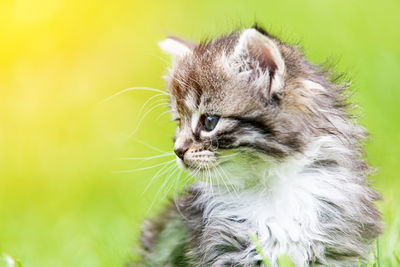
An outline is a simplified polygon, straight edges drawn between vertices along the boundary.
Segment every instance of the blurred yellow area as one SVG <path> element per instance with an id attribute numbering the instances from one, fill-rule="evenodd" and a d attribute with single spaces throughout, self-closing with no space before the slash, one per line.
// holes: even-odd
<path id="1" fill-rule="evenodd" d="M 139 226 L 143 218 L 157 211 L 164 196 L 160 194 L 150 209 L 162 180 L 155 181 L 148 191 L 143 193 L 156 169 L 118 175 L 113 172 L 147 166 L 152 164 L 115 160 L 120 157 L 134 156 L 139 157 L 155 155 L 160 152 L 143 145 L 142 141 L 163 151 L 171 152 L 174 127 L 164 106 L 159 106 L 143 120 L 134 136 L 129 137 L 140 122 L 139 112 L 145 101 L 156 93 L 141 91 L 132 91 L 117 96 L 104 103 L 100 102 L 120 90 L 135 86 L 144 86 L 164 90 L 164 83 L 160 76 L 165 72 L 169 59 L 158 50 L 157 43 L 170 33 L 195 41 L 259 21 L 273 33 L 292 43 L 300 42 L 310 60 L 319 64 L 328 58 L 337 64 L 336 70 L 349 72 L 356 90 L 354 100 L 361 106 L 362 122 L 372 133 L 368 149 L 368 160 L 380 170 L 372 179 L 391 204 L 395 202 L 394 191 L 400 188 L 397 171 L 400 136 L 400 112 L 397 104 L 400 99 L 399 0 L 372 1 L 318 0 L 284 1 L 187 1 L 183 0 L 161 1 L 132 1 L 1 0 L 0 7 L 0 250 L 20 260 L 23 266 L 120 266 L 134 256 Z M 382 206 L 386 218 L 392 215 L 392 206 Z"/>

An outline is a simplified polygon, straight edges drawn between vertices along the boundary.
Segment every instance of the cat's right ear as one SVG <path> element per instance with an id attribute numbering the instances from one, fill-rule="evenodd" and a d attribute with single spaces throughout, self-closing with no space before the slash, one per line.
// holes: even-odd
<path id="1" fill-rule="evenodd" d="M 283 79 L 285 71 L 285 63 L 278 46 L 274 40 L 263 31 L 261 31 L 255 28 L 250 28 L 243 31 L 240 36 L 232 57 L 237 58 L 250 58 L 250 78 L 254 81 L 260 80 L 262 84 L 265 84 L 265 77 L 268 81 L 268 88 L 263 93 L 268 100 L 272 94 L 282 88 L 284 79 Z M 248 73 L 248 69 L 246 73 Z"/>
<path id="2" fill-rule="evenodd" d="M 159 46 L 163 52 L 170 55 L 174 58 L 178 58 L 186 55 L 192 53 L 193 49 L 197 46 L 193 43 L 182 39 L 178 37 L 170 36 L 165 40 L 158 43 Z"/>

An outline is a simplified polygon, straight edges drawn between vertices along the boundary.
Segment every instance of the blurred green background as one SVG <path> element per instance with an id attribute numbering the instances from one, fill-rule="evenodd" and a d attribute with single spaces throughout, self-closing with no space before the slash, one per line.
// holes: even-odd
<path id="1" fill-rule="evenodd" d="M 159 210 L 165 194 L 159 194 L 152 206 L 153 200 L 164 178 L 159 179 L 143 194 L 143 192 L 157 168 L 129 173 L 114 173 L 119 171 L 139 168 L 161 163 L 162 159 L 151 161 L 121 161 L 117 158 L 152 156 L 160 153 L 143 145 L 142 141 L 164 151 L 171 151 L 174 128 L 164 106 L 157 107 L 143 121 L 133 137 L 127 138 L 139 123 L 139 111 L 144 102 L 156 93 L 138 91 L 121 94 L 102 104 L 97 103 L 119 91 L 132 86 L 145 86 L 164 89 L 162 77 L 169 59 L 158 50 L 157 43 L 170 33 L 194 41 L 229 31 L 241 25 L 248 26 L 257 21 L 284 40 L 293 43 L 299 42 L 306 52 L 307 58 L 315 63 L 334 62 L 336 70 L 347 72 L 353 81 L 354 94 L 352 98 L 360 107 L 361 121 L 371 133 L 370 140 L 366 146 L 368 161 L 379 170 L 370 180 L 386 199 L 379 204 L 386 221 L 386 234 L 381 238 L 382 253 L 386 260 L 385 266 L 392 266 L 395 253 L 399 254 L 400 202 L 398 173 L 400 145 L 400 33 L 400 0 L 375 1 L 371 0 L 233 1 L 132 1 L 1 0 L 0 6 L 0 251 L 20 260 L 24 266 L 121 266 L 134 256 L 141 220 Z"/>

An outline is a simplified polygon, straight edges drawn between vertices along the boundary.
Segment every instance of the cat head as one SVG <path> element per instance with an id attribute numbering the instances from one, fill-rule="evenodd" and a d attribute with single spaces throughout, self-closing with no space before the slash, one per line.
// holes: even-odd
<path id="1" fill-rule="evenodd" d="M 160 47 L 172 57 L 172 65 L 166 76 L 167 87 L 170 97 L 170 106 L 172 117 L 178 124 L 174 141 L 174 148 L 178 162 L 190 170 L 200 172 L 225 164 L 237 164 L 239 157 L 243 167 L 248 168 L 260 162 L 280 162 L 295 154 L 302 153 L 308 143 L 323 135 L 339 134 L 341 125 L 333 125 L 345 120 L 338 104 L 340 100 L 340 89 L 331 84 L 317 67 L 307 62 L 297 48 L 285 44 L 258 28 L 250 28 L 198 44 L 190 43 L 174 36 L 160 43 Z M 338 114 L 329 121 L 323 115 L 325 109 Z"/>

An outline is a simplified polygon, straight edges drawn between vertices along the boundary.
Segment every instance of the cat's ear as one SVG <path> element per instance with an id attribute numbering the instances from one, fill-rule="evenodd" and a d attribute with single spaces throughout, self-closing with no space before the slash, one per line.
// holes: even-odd
<path id="1" fill-rule="evenodd" d="M 254 28 L 250 28 L 243 31 L 240 36 L 234 51 L 234 55 L 243 58 L 249 57 L 252 63 L 251 78 L 255 80 L 261 77 L 268 78 L 269 80 L 268 88 L 266 88 L 265 96 L 269 99 L 272 93 L 277 91 L 283 87 L 283 78 L 285 71 L 285 64 L 278 46 L 273 39 L 269 37 L 265 32 L 261 32 Z"/>
<path id="2" fill-rule="evenodd" d="M 196 44 L 190 42 L 174 36 L 171 36 L 166 39 L 165 40 L 158 43 L 159 46 L 163 52 L 170 55 L 175 58 L 181 57 L 190 53 L 192 53 L 193 50 L 196 46 Z"/>

